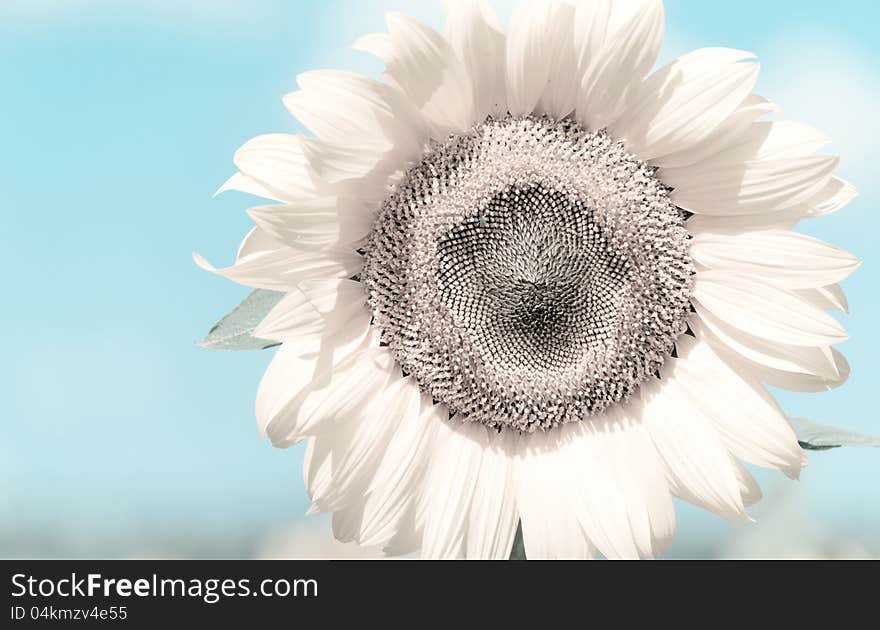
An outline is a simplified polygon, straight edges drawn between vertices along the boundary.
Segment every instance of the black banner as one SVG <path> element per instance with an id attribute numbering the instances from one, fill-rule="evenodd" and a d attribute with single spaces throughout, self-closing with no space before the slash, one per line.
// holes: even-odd
<path id="1" fill-rule="evenodd" d="M 481 562 L 361 561 L 24 561 L 4 561 L 6 604 L 0 628 L 45 626 L 104 627 L 178 627 L 187 622 L 216 623 L 221 627 L 277 620 L 289 628 L 308 621 L 322 622 L 322 628 L 334 628 L 352 614 L 362 621 L 396 617 L 405 611 L 421 611 L 425 618 L 412 620 L 415 626 L 458 610 L 466 621 L 471 609 L 506 616 L 572 613 L 584 615 L 585 621 L 598 609 L 614 606 L 620 622 L 641 611 L 667 611 L 694 603 L 735 608 L 748 601 L 750 606 L 809 606 L 810 600 L 783 594 L 780 585 L 793 590 L 799 580 L 810 580 L 801 596 L 820 585 L 825 599 L 836 585 L 847 585 L 847 601 L 858 601 L 858 584 L 847 580 L 847 563 L 708 562 L 621 563 L 599 562 Z M 830 580 L 827 571 L 840 574 L 841 580 Z"/>

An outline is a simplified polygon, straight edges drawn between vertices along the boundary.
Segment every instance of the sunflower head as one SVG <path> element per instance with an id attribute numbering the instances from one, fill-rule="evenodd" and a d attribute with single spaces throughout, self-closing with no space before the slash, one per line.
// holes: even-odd
<path id="1" fill-rule="evenodd" d="M 687 325 L 692 269 L 682 214 L 651 169 L 605 133 L 590 133 L 574 121 L 527 117 L 492 119 L 434 146 L 406 175 L 381 207 L 365 249 L 364 280 L 377 329 L 405 372 L 413 374 L 421 389 L 467 420 L 528 431 L 584 420 L 627 398 L 640 383 L 657 373 Z"/>
<path id="2" fill-rule="evenodd" d="M 339 71 L 313 71 L 298 76 L 300 90 L 283 98 L 286 106 L 310 132 L 303 136 L 273 134 L 252 139 L 234 155 L 239 172 L 224 186 L 275 201 L 248 211 L 256 223 L 230 268 L 217 270 L 199 256 L 199 264 L 243 284 L 284 294 L 257 326 L 255 336 L 281 345 L 260 385 L 256 408 L 259 425 L 280 448 L 308 439 L 303 479 L 317 511 L 331 511 L 336 537 L 401 553 L 420 549 L 424 557 L 508 557 L 519 524 L 528 557 L 651 557 L 668 547 L 674 528 L 673 495 L 737 522 L 748 521 L 745 509 L 761 492 L 739 460 L 797 475 L 806 460 L 787 419 L 764 384 L 800 391 L 830 390 L 848 378 L 848 364 L 833 346 L 847 335 L 827 310 L 847 308 L 839 283 L 859 265 L 847 252 L 791 230 L 800 221 L 837 211 L 856 195 L 853 187 L 834 175 L 837 158 L 816 153 L 828 139 L 810 126 L 760 119 L 776 107 L 752 92 L 759 68 L 752 53 L 709 47 L 685 55 L 651 73 L 663 36 L 663 8 L 660 0 L 525 0 L 513 11 L 506 33 L 487 3 L 475 0 L 447 2 L 448 23 L 443 34 L 402 14 L 389 14 L 386 33 L 366 36 L 354 45 L 385 61 L 383 81 Z"/>

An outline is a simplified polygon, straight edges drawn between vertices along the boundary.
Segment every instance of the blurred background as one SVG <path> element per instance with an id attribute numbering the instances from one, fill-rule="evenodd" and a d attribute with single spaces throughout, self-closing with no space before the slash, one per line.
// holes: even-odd
<path id="1" fill-rule="evenodd" d="M 234 192 L 213 200 L 211 194 L 233 171 L 232 152 L 246 140 L 261 133 L 301 131 L 282 106 L 281 96 L 295 89 L 295 74 L 312 68 L 343 68 L 379 75 L 379 62 L 348 47 L 362 33 L 383 30 L 383 12 L 404 9 L 436 27 L 442 26 L 442 4 L 424 0 L 261 0 L 0 0 L 0 70 L 6 86 L 0 105 L 0 304 L 0 557 L 188 557 L 199 558 L 361 556 L 376 553 L 333 543 L 327 518 L 303 516 L 309 504 L 301 480 L 302 447 L 278 451 L 259 437 L 253 417 L 253 394 L 272 351 L 230 354 L 209 353 L 194 344 L 220 316 L 245 296 L 248 290 L 195 268 L 189 255 L 196 249 L 215 263 L 229 263 L 250 222 L 243 211 L 253 200 Z M 815 125 L 835 138 L 829 150 L 842 155 L 841 175 L 859 186 L 862 196 L 840 213 L 802 225 L 801 230 L 851 250 L 865 263 L 845 285 L 853 314 L 842 317 L 853 338 L 842 347 L 853 367 L 848 384 L 826 394 L 779 394 L 787 412 L 863 432 L 880 433 L 876 401 L 880 344 L 880 264 L 876 246 L 880 224 L 880 172 L 876 151 L 880 130 L 880 5 L 869 1 L 741 0 L 731 3 L 666 0 L 667 35 L 660 63 L 699 46 L 727 46 L 755 51 L 764 62 L 757 91 L 783 106 L 785 116 Z M 758 523 L 740 529 L 680 503 L 678 535 L 669 557 L 880 557 L 880 451 L 855 448 L 813 453 L 799 483 L 758 470 L 766 498 L 751 510 Z M 511 1 L 495 2 L 503 19 L 509 14 Z"/>

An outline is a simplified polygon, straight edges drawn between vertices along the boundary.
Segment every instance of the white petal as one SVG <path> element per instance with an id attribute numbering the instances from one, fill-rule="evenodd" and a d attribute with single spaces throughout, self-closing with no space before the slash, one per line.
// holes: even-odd
<path id="1" fill-rule="evenodd" d="M 825 287 L 796 291 L 797 295 L 809 302 L 824 310 L 837 310 L 845 313 L 849 313 L 849 308 L 848 301 L 844 292 L 840 286 L 835 284 Z"/>
<path id="2" fill-rule="evenodd" d="M 423 399 L 422 413 L 420 418 L 427 430 L 424 441 L 421 447 L 423 455 L 419 460 L 416 476 L 412 479 L 413 489 L 412 501 L 409 501 L 406 512 L 395 524 L 395 532 L 384 548 L 389 555 L 400 555 L 417 551 L 421 549 L 428 505 L 425 490 L 425 481 L 429 462 L 433 456 L 433 448 L 437 441 L 436 433 L 449 423 L 448 408 L 442 404 L 429 404 Z"/>
<path id="3" fill-rule="evenodd" d="M 469 514 L 466 538 L 466 558 L 471 559 L 488 559 L 505 560 L 509 558 L 517 529 L 518 517 L 515 503 L 516 487 L 515 468 L 517 435 L 510 431 L 505 431 L 499 434 L 489 434 L 489 443 L 484 452 Z"/>
<path id="4" fill-rule="evenodd" d="M 627 491 L 629 521 L 635 522 L 636 514 L 644 512 L 647 518 L 647 533 L 650 539 L 644 534 L 637 540 L 642 556 L 649 557 L 666 551 L 672 543 L 675 529 L 675 513 L 669 486 L 665 478 L 663 466 L 641 418 L 641 405 L 636 405 L 638 410 L 623 408 L 621 415 L 621 426 L 614 431 L 618 445 L 615 453 L 615 465 L 623 478 L 627 473 L 631 476 L 630 485 Z"/>
<path id="5" fill-rule="evenodd" d="M 580 524 L 589 539 L 607 559 L 638 559 L 640 555 L 639 537 L 645 545 L 647 533 L 643 518 L 631 524 L 628 520 L 627 502 L 629 498 L 622 479 L 618 478 L 612 453 L 613 446 L 604 429 L 594 427 L 595 421 L 571 430 L 571 447 L 562 451 L 567 461 L 562 471 L 568 474 L 557 478 L 566 479 L 576 493 L 570 499 Z"/>
<path id="6" fill-rule="evenodd" d="M 381 142 L 377 143 L 365 144 L 350 140 L 344 143 L 331 143 L 316 139 L 304 138 L 299 142 L 311 168 L 322 180 L 330 184 L 336 184 L 347 181 L 361 179 L 376 171 L 382 165 L 393 145 Z"/>
<path id="7" fill-rule="evenodd" d="M 859 195 L 854 186 L 836 177 L 832 177 L 821 190 L 806 201 L 781 210 L 762 214 L 749 214 L 725 216 L 716 216 L 705 214 L 694 215 L 687 222 L 688 229 L 693 233 L 722 234 L 732 234 L 765 229 L 792 229 L 800 220 L 822 216 L 838 211 Z"/>
<path id="8" fill-rule="evenodd" d="M 351 543 L 356 540 L 362 517 L 362 504 L 358 503 L 351 505 L 346 505 L 330 510 L 321 500 L 313 504 L 314 511 L 323 512 L 332 511 L 332 530 L 334 539 L 342 543 Z"/>
<path id="9" fill-rule="evenodd" d="M 662 466 L 651 441 L 641 422 L 629 418 L 615 408 L 603 418 L 596 418 L 585 424 L 581 434 L 573 443 L 575 457 L 571 463 L 571 471 L 576 477 L 577 496 L 572 497 L 579 521 L 589 538 L 607 558 L 650 558 L 666 549 L 671 542 L 675 525 L 674 509 Z"/>
<path id="10" fill-rule="evenodd" d="M 234 155 L 234 163 L 243 174 L 253 179 L 279 200 L 292 201 L 315 195 L 317 190 L 315 177 L 302 150 L 301 138 L 287 134 L 268 134 L 253 138 L 243 145 Z"/>
<path id="11" fill-rule="evenodd" d="M 395 363 L 393 357 L 383 348 L 370 348 L 351 354 L 336 365 L 318 366 L 307 387 L 278 410 L 267 426 L 267 433 L 275 446 L 285 446 L 296 442 L 304 437 L 317 434 L 322 424 L 332 425 L 348 421 L 383 392 L 394 377 Z"/>
<path id="12" fill-rule="evenodd" d="M 300 287 L 302 292 L 317 311 L 330 322 L 341 313 L 350 311 L 355 312 L 363 308 L 366 302 L 366 290 L 361 282 L 347 280 L 320 280 L 305 282 Z"/>
<path id="13" fill-rule="evenodd" d="M 762 492 L 758 484 L 752 475 L 738 462 L 734 461 L 737 477 L 740 483 L 740 487 L 744 505 L 748 507 L 758 502 L 762 497 Z"/>
<path id="14" fill-rule="evenodd" d="M 391 145 L 406 159 L 413 159 L 419 155 L 428 134 L 421 117 L 398 90 L 380 82 L 354 73 L 332 70 L 319 70 L 301 74 L 296 78 L 302 90 L 283 97 L 285 106 L 308 129 L 322 140 L 339 145 L 350 143 L 353 139 L 377 145 Z"/>
<path id="15" fill-rule="evenodd" d="M 446 0 L 445 4 L 447 17 L 446 36 L 457 55 L 462 60 L 471 80 L 475 106 L 475 121 L 479 121 L 490 115 L 503 115 L 507 110 L 505 83 L 505 36 L 492 7 L 484 0 Z"/>
<path id="16" fill-rule="evenodd" d="M 651 163 L 666 168 L 672 168 L 686 166 L 702 162 L 736 143 L 757 119 L 764 115 L 772 112 L 779 111 L 778 107 L 766 99 L 757 95 L 752 94 L 745 98 L 734 113 L 725 120 L 705 139 L 693 145 L 670 154 L 655 158 Z"/>
<path id="17" fill-rule="evenodd" d="M 760 230 L 792 230 L 804 216 L 803 212 L 798 206 L 781 211 L 763 214 L 755 214 L 720 216 L 716 216 L 705 214 L 696 214 L 687 219 L 686 226 L 690 233 L 696 235 L 704 234 L 711 235 L 733 235 Z"/>
<path id="18" fill-rule="evenodd" d="M 550 0 L 538 0 L 531 2 L 519 2 L 515 7 L 509 22 L 506 44 L 506 86 L 508 109 L 512 115 L 526 115 L 532 113 L 541 97 L 549 79 L 551 60 L 551 54 L 546 48 L 545 34 L 553 20 L 557 5 Z"/>
<path id="19" fill-rule="evenodd" d="M 671 378 L 665 377 L 663 382 L 651 384 L 641 389 L 644 402 L 643 416 L 645 425 L 665 466 L 672 491 L 681 498 L 710 510 L 728 520 L 741 523 L 748 521 L 743 502 L 740 482 L 732 459 L 710 422 L 683 394 L 681 386 Z M 712 383 L 713 391 L 722 384 Z"/>
<path id="20" fill-rule="evenodd" d="M 458 57 L 447 40 L 440 34 L 409 16 L 399 13 L 387 13 L 386 18 L 389 34 L 390 50 L 386 50 L 386 75 L 400 87 L 430 125 L 432 136 L 443 140 L 448 134 L 465 131 L 475 122 L 474 98 L 470 78 L 464 64 Z"/>
<path id="21" fill-rule="evenodd" d="M 737 329 L 763 339 L 794 345 L 809 345 L 827 346 L 846 340 L 847 335 L 843 328 L 833 317 L 789 292 L 755 280 L 745 275 L 724 271 L 697 272 L 693 293 L 694 299 L 716 317 Z"/>
<path id="22" fill-rule="evenodd" d="M 283 424 L 288 421 L 284 416 L 291 402 L 301 395 L 327 365 L 339 365 L 353 354 L 373 345 L 378 345 L 378 339 L 368 334 L 369 328 L 358 330 L 353 328 L 325 338 L 310 337 L 297 343 L 285 343 L 277 350 L 262 379 L 257 392 L 255 412 L 259 429 L 262 435 L 274 421 Z M 299 440 L 299 436 L 293 436 L 288 439 L 283 439 L 284 429 L 278 428 L 271 433 L 275 436 L 274 446 L 287 447 Z"/>
<path id="23" fill-rule="evenodd" d="M 332 483 L 332 437 L 314 437 L 308 439 L 303 464 L 303 477 L 309 498 L 319 497 L 328 490 Z M 309 510 L 309 514 L 319 513 L 316 505 Z"/>
<path id="24" fill-rule="evenodd" d="M 577 518 L 574 504 L 570 497 L 580 489 L 578 471 L 570 466 L 574 426 L 570 424 L 553 431 L 522 435 L 518 445 L 516 502 L 520 515 L 525 549 L 528 558 L 535 560 L 566 559 L 592 559 L 596 550 L 587 537 Z M 561 480 L 575 484 L 576 488 L 569 488 Z"/>
<path id="25" fill-rule="evenodd" d="M 633 12 L 624 18 L 623 23 L 608 37 L 583 76 L 581 89 L 577 101 L 577 119 L 591 130 L 598 130 L 614 122 L 625 110 L 632 98 L 632 92 L 654 64 L 663 38 L 663 8 L 661 0 L 642 0 Z"/>
<path id="26" fill-rule="evenodd" d="M 802 217 L 797 213 L 792 213 L 788 211 L 782 211 L 768 214 L 756 215 L 745 215 L 715 216 L 702 214 L 693 216 L 689 218 L 686 225 L 689 232 L 694 235 L 734 235 L 761 230 L 793 230 Z"/>
<path id="27" fill-rule="evenodd" d="M 764 121 L 753 123 L 734 144 L 707 160 L 703 166 L 741 161 L 755 161 L 792 159 L 810 156 L 830 142 L 830 137 L 811 126 L 791 121 Z"/>
<path id="28" fill-rule="evenodd" d="M 640 408 L 636 407 L 616 409 L 606 414 L 606 419 L 591 424 L 592 434 L 588 439 L 593 440 L 597 448 L 605 454 L 611 467 L 609 471 L 611 479 L 610 487 L 617 486 L 619 493 L 624 499 L 624 511 L 612 512 L 610 504 L 604 512 L 598 505 L 593 510 L 601 514 L 606 532 L 616 531 L 624 535 L 628 532 L 636 546 L 639 556 L 649 558 L 667 549 L 672 541 L 675 525 L 675 516 L 669 487 L 665 479 L 663 467 L 648 433 L 642 424 L 641 418 L 628 418 L 627 414 L 640 416 Z M 585 488 L 587 495 L 596 495 L 600 481 L 589 475 Z M 622 546 L 619 542 L 614 545 L 619 552 Z"/>
<path id="29" fill-rule="evenodd" d="M 454 419 L 438 427 L 424 486 L 425 520 L 422 553 L 422 558 L 433 559 L 452 559 L 464 557 L 465 552 L 465 537 L 469 511 L 484 452 L 488 444 L 488 434 L 485 426 L 475 422 L 459 422 Z"/>
<path id="30" fill-rule="evenodd" d="M 249 209 L 248 214 L 262 231 L 296 249 L 318 249 L 359 243 L 368 235 L 373 221 L 373 215 L 361 201 L 348 198 L 330 197 L 317 197 L 293 204 L 264 206 Z"/>
<path id="31" fill-rule="evenodd" d="M 804 213 L 805 217 L 813 217 L 824 216 L 836 212 L 844 207 L 858 196 L 858 190 L 850 183 L 837 177 L 832 177 L 827 185 L 805 204 Z"/>
<path id="32" fill-rule="evenodd" d="M 628 149 L 647 161 L 696 145 L 710 136 L 727 119 L 731 116 L 750 93 L 758 76 L 759 64 L 743 61 L 755 58 L 751 53 L 725 48 L 706 48 L 689 53 L 656 72 L 635 90 L 632 101 L 627 110 L 610 128 L 616 137 L 625 140 Z"/>
<path id="33" fill-rule="evenodd" d="M 575 7 L 564 2 L 556 2 L 551 18 L 544 31 L 544 39 L 543 54 L 549 57 L 547 80 L 537 107 L 537 111 L 558 119 L 562 119 L 572 113 L 576 107 L 579 90 L 579 80 L 581 76 L 578 70 L 578 60 L 574 38 Z"/>
<path id="34" fill-rule="evenodd" d="M 827 185 L 838 164 L 838 157 L 814 156 L 800 158 L 750 162 L 734 161 L 720 163 L 716 160 L 707 163 L 674 169 L 661 169 L 659 175 L 663 182 L 674 189 L 672 199 L 679 206 L 695 213 L 718 215 L 767 213 L 787 209 L 808 200 Z"/>
<path id="35" fill-rule="evenodd" d="M 255 415 L 260 433 L 265 434 L 266 429 L 281 407 L 298 394 L 307 386 L 317 367 L 315 357 L 317 353 L 313 349 L 305 351 L 302 347 L 291 344 L 284 344 L 275 353 L 261 380 L 256 397 Z"/>
<path id="36" fill-rule="evenodd" d="M 265 339 L 284 342 L 292 342 L 309 335 L 331 335 L 341 331 L 344 326 L 362 327 L 365 319 L 369 324 L 369 313 L 365 307 L 366 295 L 364 287 L 361 283 L 350 280 L 317 280 L 302 283 L 298 291 L 293 291 L 282 299 L 266 316 L 254 331 L 254 336 Z"/>
<path id="37" fill-rule="evenodd" d="M 762 381 L 771 386 L 793 391 L 804 392 L 819 392 L 830 391 L 846 382 L 850 373 L 850 366 L 842 353 L 832 348 L 831 352 L 836 371 L 840 375 L 835 378 L 827 378 L 805 374 L 800 374 L 771 370 L 760 372 L 756 375 Z"/>
<path id="38" fill-rule="evenodd" d="M 587 0 L 577 2 L 575 8 L 574 28 L 573 29 L 575 54 L 577 58 L 577 78 L 579 82 L 585 73 L 602 49 L 607 37 L 612 6 L 611 0 Z"/>
<path id="39" fill-rule="evenodd" d="M 710 344 L 697 341 L 675 361 L 673 379 L 685 396 L 706 415 L 719 432 L 727 448 L 736 456 L 756 465 L 779 469 L 795 478 L 807 460 L 798 444 L 794 432 L 773 398 L 755 380 L 747 380 L 742 376 L 748 371 L 732 369 Z"/>
<path id="40" fill-rule="evenodd" d="M 404 417 L 396 433 L 391 437 L 381 463 L 367 488 L 359 540 L 363 545 L 384 545 L 396 540 L 397 546 L 402 544 L 401 537 L 412 537 L 416 532 L 405 531 L 412 520 L 415 504 L 421 493 L 421 487 L 430 454 L 428 450 L 432 442 L 432 437 L 440 423 L 448 421 L 442 408 L 434 406 L 429 398 L 422 397 L 420 412 Z M 419 545 L 414 539 L 408 552 Z"/>
<path id="41" fill-rule="evenodd" d="M 333 487 L 316 502 L 323 509 L 353 508 L 359 517 L 350 535 L 344 541 L 359 539 L 366 508 L 365 494 L 378 473 L 390 442 L 400 426 L 418 417 L 421 398 L 417 385 L 411 377 L 394 379 L 366 406 L 352 409 L 353 418 L 334 434 L 333 463 Z"/>
<path id="42" fill-rule="evenodd" d="M 218 269 L 197 253 L 193 254 L 194 261 L 202 268 L 244 285 L 252 287 L 284 291 L 292 291 L 301 283 L 309 280 L 351 277 L 361 271 L 362 259 L 356 252 L 339 249 L 326 250 L 319 252 L 305 252 L 291 248 L 282 244 L 276 249 L 246 256 L 234 265 L 224 269 Z"/>
<path id="43" fill-rule="evenodd" d="M 838 374 L 829 347 L 797 346 L 767 341 L 742 332 L 724 323 L 699 305 L 695 305 L 697 314 L 707 330 L 707 341 L 718 347 L 724 347 L 765 368 L 787 372 L 803 373 L 826 378 L 836 378 Z"/>
<path id="44" fill-rule="evenodd" d="M 263 254 L 272 252 L 281 249 L 283 244 L 270 233 L 263 230 L 257 225 L 247 234 L 240 244 L 236 254 L 236 263 L 241 262 L 245 259 L 256 254 Z"/>
<path id="45" fill-rule="evenodd" d="M 387 63 L 394 56 L 394 45 L 390 36 L 386 33 L 370 33 L 360 37 L 352 44 L 352 48 L 372 55 Z"/>
<path id="46" fill-rule="evenodd" d="M 237 172 L 227 180 L 214 194 L 215 197 L 227 191 L 233 190 L 277 201 L 280 201 L 276 195 L 258 182 L 252 178 L 240 172 Z"/>
<path id="47" fill-rule="evenodd" d="M 734 236 L 722 235 L 698 235 L 692 240 L 690 251 L 695 262 L 708 268 L 742 272 L 762 281 L 787 289 L 801 289 L 814 288 L 836 283 L 846 278 L 858 268 L 859 262 L 855 257 L 838 248 L 814 238 L 786 230 L 767 230 Z"/>

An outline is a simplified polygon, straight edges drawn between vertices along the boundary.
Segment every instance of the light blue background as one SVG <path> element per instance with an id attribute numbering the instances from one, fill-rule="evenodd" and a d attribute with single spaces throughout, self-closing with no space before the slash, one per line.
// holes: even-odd
<path id="1" fill-rule="evenodd" d="M 5 87 L 0 104 L 0 262 L 3 294 L 0 323 L 0 556 L 161 556 L 234 557 L 254 555 L 267 534 L 300 519 L 308 505 L 301 481 L 302 450 L 277 451 L 257 435 L 252 409 L 255 389 L 271 353 L 214 354 L 193 345 L 215 319 L 246 295 L 246 289 L 198 270 L 189 257 L 196 248 L 215 263 L 228 263 L 250 224 L 244 212 L 250 200 L 234 192 L 212 200 L 211 193 L 233 172 L 231 153 L 257 133 L 299 131 L 279 99 L 294 88 L 296 73 L 321 66 L 379 72 L 379 64 L 347 47 L 360 34 L 381 29 L 383 10 L 404 9 L 440 26 L 441 6 L 422 1 L 262 2 L 145 0 L 0 0 L 0 71 Z M 880 57 L 877 46 L 880 11 L 870 1 L 743 1 L 723 3 L 671 0 L 667 2 L 667 39 L 660 62 L 698 46 L 719 45 L 754 50 L 764 63 L 758 91 L 783 105 L 788 116 L 819 126 L 836 138 L 832 150 L 843 155 L 841 174 L 858 185 L 863 195 L 840 214 L 806 224 L 803 230 L 857 253 L 865 265 L 846 285 L 853 315 L 843 317 L 853 339 L 843 346 L 854 371 L 849 383 L 837 391 L 816 395 L 782 395 L 781 401 L 790 413 L 880 434 L 876 410 L 880 268 L 878 264 L 878 170 L 875 149 L 880 130 Z M 747 536 L 776 535 L 782 546 L 800 538 L 819 554 L 845 543 L 865 554 L 880 551 L 880 451 L 854 449 L 813 454 L 796 492 L 794 514 L 773 532 L 755 509 L 759 522 Z M 713 516 L 683 507 L 673 557 L 730 554 L 744 535 Z M 778 473 L 761 474 L 769 503 L 795 496 Z"/>

